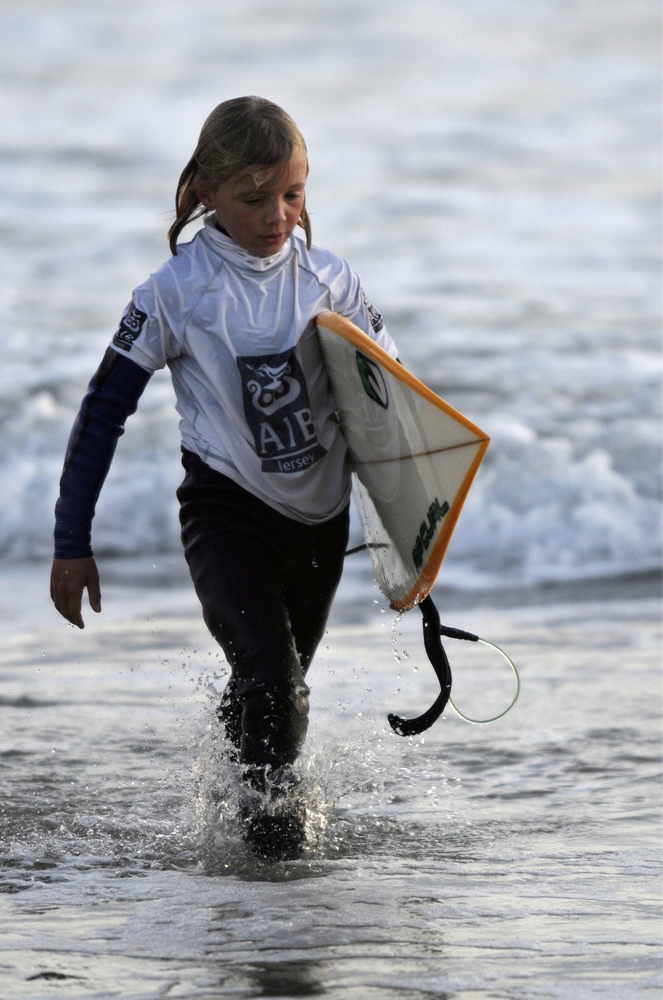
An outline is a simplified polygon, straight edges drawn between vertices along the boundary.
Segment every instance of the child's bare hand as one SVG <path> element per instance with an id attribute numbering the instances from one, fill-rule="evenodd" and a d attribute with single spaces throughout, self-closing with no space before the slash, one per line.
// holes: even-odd
<path id="1" fill-rule="evenodd" d="M 96 612 L 101 612 L 101 600 L 99 576 L 94 558 L 53 559 L 50 588 L 51 597 L 59 613 L 72 623 L 82 629 L 84 625 L 81 609 L 83 591 L 87 589 L 90 606 Z"/>

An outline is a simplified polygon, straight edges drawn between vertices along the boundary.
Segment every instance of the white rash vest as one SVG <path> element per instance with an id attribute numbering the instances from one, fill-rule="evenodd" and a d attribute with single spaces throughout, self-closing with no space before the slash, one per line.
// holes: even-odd
<path id="1" fill-rule="evenodd" d="M 345 443 L 339 428 L 315 330 L 314 317 L 323 310 L 334 310 L 350 319 L 394 357 L 397 351 L 377 311 L 369 304 L 359 280 L 346 261 L 323 249 L 309 248 L 294 234 L 277 254 L 264 258 L 251 256 L 217 228 L 211 215 L 201 230 L 143 284 L 136 288 L 111 346 L 150 374 L 168 364 L 175 391 L 183 447 L 278 511 L 301 522 L 315 524 L 337 515 L 349 501 L 350 479 Z"/>

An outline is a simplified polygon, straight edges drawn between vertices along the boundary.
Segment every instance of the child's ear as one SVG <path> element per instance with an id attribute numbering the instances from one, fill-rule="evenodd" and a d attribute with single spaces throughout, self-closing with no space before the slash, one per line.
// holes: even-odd
<path id="1" fill-rule="evenodd" d="M 202 183 L 197 183 L 194 187 L 194 191 L 199 202 L 207 208 L 212 208 L 211 204 L 213 192 L 209 185 Z"/>

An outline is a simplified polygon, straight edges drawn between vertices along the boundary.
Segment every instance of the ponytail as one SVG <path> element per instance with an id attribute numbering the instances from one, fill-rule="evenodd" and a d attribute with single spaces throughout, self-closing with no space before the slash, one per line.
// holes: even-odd
<path id="1" fill-rule="evenodd" d="M 176 218 L 167 232 L 171 254 L 176 255 L 177 251 L 177 238 L 186 225 L 203 215 L 207 209 L 201 204 L 194 188 L 197 173 L 196 156 L 194 155 L 183 170 L 178 182 L 175 199 Z"/>
<path id="2" fill-rule="evenodd" d="M 306 208 L 303 208 L 298 224 L 304 231 L 306 238 L 306 245 L 309 250 L 311 248 L 312 236 L 310 217 Z"/>

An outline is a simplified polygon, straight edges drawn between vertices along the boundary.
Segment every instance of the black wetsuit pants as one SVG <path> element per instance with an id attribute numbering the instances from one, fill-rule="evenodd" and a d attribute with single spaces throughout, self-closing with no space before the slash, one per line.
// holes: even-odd
<path id="1" fill-rule="evenodd" d="M 306 525 L 278 513 L 225 476 L 208 467 L 198 456 L 184 450 L 182 461 L 187 474 L 177 492 L 185 554 L 207 626 L 223 650 L 232 671 L 218 713 L 242 764 L 278 766 L 294 761 L 306 736 L 309 690 L 304 678 L 325 628 L 331 603 L 340 578 L 348 534 L 348 509 L 321 525 Z"/>

